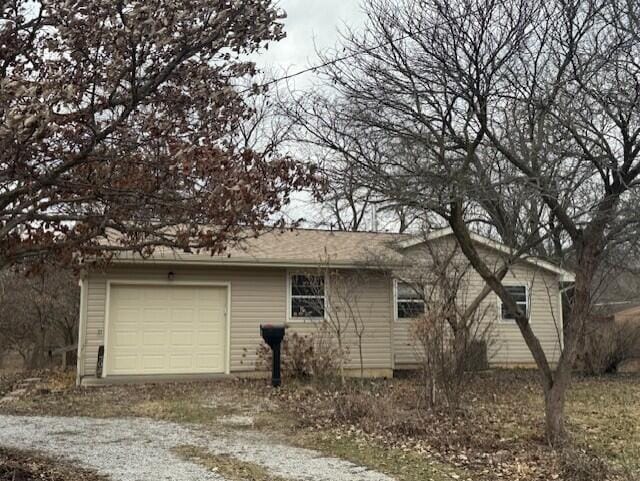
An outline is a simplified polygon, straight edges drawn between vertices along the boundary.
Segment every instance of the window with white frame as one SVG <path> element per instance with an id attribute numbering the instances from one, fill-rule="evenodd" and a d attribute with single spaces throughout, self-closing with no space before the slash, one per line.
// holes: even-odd
<path id="1" fill-rule="evenodd" d="M 289 314 L 291 319 L 309 320 L 324 319 L 325 311 L 325 279 L 323 275 L 291 274 L 289 280 L 290 311 Z"/>
<path id="2" fill-rule="evenodd" d="M 505 286 L 505 288 L 512 297 L 522 312 L 524 312 L 526 317 L 529 318 L 529 303 L 526 286 L 522 285 L 514 285 L 512 286 Z M 515 315 L 508 310 L 507 306 L 503 303 L 501 303 L 501 316 L 502 320 L 515 320 Z"/>
<path id="3" fill-rule="evenodd" d="M 424 314 L 425 312 L 425 303 L 422 295 L 417 287 L 405 282 L 398 281 L 396 284 L 396 315 L 397 319 L 408 319 L 415 318 Z"/>

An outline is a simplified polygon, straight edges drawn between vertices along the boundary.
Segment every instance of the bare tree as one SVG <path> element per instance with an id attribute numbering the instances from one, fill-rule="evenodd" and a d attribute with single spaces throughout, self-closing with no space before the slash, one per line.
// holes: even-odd
<path id="1" fill-rule="evenodd" d="M 134 250 L 146 255 L 156 246 L 221 250 L 225 242 L 240 239 L 244 232 L 260 230 L 289 198 L 290 192 L 308 185 L 312 178 L 307 167 L 265 145 L 259 150 L 244 142 L 242 128 L 258 112 L 247 104 L 247 99 L 264 93 L 256 84 L 249 90 L 238 85 L 254 77 L 255 67 L 245 56 L 283 37 L 282 13 L 271 1 L 251 0 L 241 2 L 165 1 L 142 2 L 99 0 L 43 2 L 11 0 L 0 2 L 0 220 L 0 267 L 36 258 L 70 262 L 74 253 L 102 254 L 107 250 Z M 102 241 L 109 230 L 120 232 L 119 242 L 108 247 Z"/>
<path id="2" fill-rule="evenodd" d="M 70 346 L 77 342 L 79 303 L 79 289 L 75 275 L 69 270 L 40 269 L 34 272 L 27 272 L 24 268 L 17 271 L 4 271 L 0 285 L 0 329 L 4 339 L 3 348 L 16 352 L 22 357 L 25 366 L 29 368 L 41 368 L 46 364 L 48 350 L 60 347 Z"/>
<path id="3" fill-rule="evenodd" d="M 457 243 L 440 240 L 425 242 L 418 251 L 409 255 L 410 263 L 394 273 L 395 277 L 403 282 L 403 286 L 410 286 L 421 300 L 425 311 L 417 314 L 411 323 L 410 330 L 415 343 L 425 378 L 428 404 L 433 407 L 437 404 L 436 393 L 441 392 L 452 409 L 458 409 L 462 392 L 469 379 L 469 374 L 479 367 L 473 365 L 481 360 L 475 359 L 476 353 L 474 349 L 482 344 L 486 345 L 487 361 L 491 344 L 491 331 L 493 324 L 488 318 L 489 305 L 484 302 L 491 290 L 485 287 L 476 292 L 472 288 L 471 279 L 473 268 L 463 255 Z"/>
<path id="4" fill-rule="evenodd" d="M 356 338 L 360 373 L 360 377 L 364 379 L 364 362 L 363 345 L 366 332 L 366 308 L 365 303 L 360 297 L 367 284 L 367 274 L 358 270 L 338 270 L 332 269 L 327 272 L 329 280 L 329 307 L 327 320 L 331 330 L 339 337 L 338 333 L 346 337 L 351 329 Z M 341 375 L 344 384 L 344 373 L 342 369 Z"/>
<path id="5" fill-rule="evenodd" d="M 514 317 L 540 372 L 545 401 L 546 437 L 555 446 L 564 440 L 564 405 L 578 346 L 591 310 L 594 278 L 608 249 L 622 239 L 637 239 L 640 219 L 637 204 L 640 169 L 640 91 L 638 87 L 640 40 L 637 31 L 638 5 L 633 2 L 605 0 L 495 2 L 491 0 L 403 0 L 371 0 L 366 3 L 369 22 L 365 33 L 346 32 L 343 55 L 350 61 L 329 63 L 325 74 L 338 95 L 350 103 L 349 120 L 358 127 L 360 138 L 383 138 L 390 144 L 406 146 L 415 156 L 367 158 L 353 158 L 380 194 L 422 212 L 435 212 L 451 226 L 465 256 Z M 487 264 L 471 239 L 471 230 L 482 231 L 512 247 L 522 257 L 545 254 L 558 261 L 570 260 L 576 272 L 570 314 L 566 319 L 564 348 L 556 367 L 551 365 L 527 318 L 509 293 L 495 269 Z"/>
<path id="6" fill-rule="evenodd" d="M 368 182 L 370 178 L 360 167 L 364 164 L 370 165 L 388 153 L 390 147 L 381 136 L 361 137 L 362 132 L 352 120 L 353 113 L 347 102 L 340 102 L 321 93 L 295 92 L 290 90 L 279 97 L 279 107 L 282 115 L 290 120 L 294 126 L 290 131 L 290 141 L 298 148 L 312 152 L 326 180 L 326 187 L 320 207 L 318 224 L 344 231 L 375 230 L 381 229 L 403 233 L 418 223 L 420 215 L 409 206 L 397 203 L 387 197 L 378 196 L 375 186 Z M 393 154 L 399 156 L 408 153 L 396 147 Z"/>

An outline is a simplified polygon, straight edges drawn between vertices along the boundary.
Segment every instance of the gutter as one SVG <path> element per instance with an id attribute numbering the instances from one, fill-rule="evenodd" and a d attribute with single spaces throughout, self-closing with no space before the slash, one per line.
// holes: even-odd
<path id="1" fill-rule="evenodd" d="M 381 265 L 372 265 L 365 262 L 356 263 L 352 262 L 342 262 L 302 261 L 281 259 L 273 260 L 250 259 L 244 260 L 229 260 L 205 258 L 201 259 L 167 258 L 151 257 L 147 259 L 133 258 L 125 258 L 113 259 L 109 262 L 113 265 L 130 265 L 134 264 L 153 265 L 174 265 L 176 264 L 194 266 L 198 265 L 205 266 L 257 267 L 301 268 L 333 268 L 356 269 L 381 270 L 387 270 L 397 267 L 402 267 L 406 264 L 398 263 L 389 263 Z"/>

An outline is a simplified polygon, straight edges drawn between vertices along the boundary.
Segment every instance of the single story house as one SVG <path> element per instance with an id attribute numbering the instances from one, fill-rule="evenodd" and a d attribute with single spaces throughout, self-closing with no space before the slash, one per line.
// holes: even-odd
<path id="1" fill-rule="evenodd" d="M 392 267 L 408 263 L 415 268 L 423 257 L 425 246 L 438 242 L 456 244 L 449 230 L 437 231 L 427 236 L 401 234 L 296 229 L 281 231 L 269 231 L 243 242 L 219 256 L 206 253 L 180 253 L 162 248 L 146 259 L 125 252 L 103 266 L 86 261 L 81 280 L 81 298 L 78 351 L 78 383 L 85 385 L 142 379 L 154 380 L 229 375 L 249 375 L 255 371 L 256 351 L 261 342 L 259 327 L 262 323 L 287 324 L 290 331 L 311 332 L 333 311 L 340 312 L 345 306 L 331 299 L 336 287 L 325 277 L 328 271 L 349 275 L 359 272 L 358 280 L 351 285 L 364 328 L 362 339 L 363 367 L 368 376 L 392 376 L 394 370 L 415 366 L 417 353 L 409 328 L 412 318 L 424 311 L 424 301 L 396 277 Z M 529 315 L 531 324 L 551 361 L 557 360 L 561 350 L 562 316 L 560 285 L 573 279 L 570 272 L 542 260 L 530 258 L 513 263 L 506 280 L 514 296 Z M 492 326 L 491 363 L 497 365 L 530 365 L 534 362 L 514 322 L 504 311 L 495 295 L 491 292 L 483 302 Z M 487 258 L 497 263 L 509 251 L 504 246 L 475 235 L 474 240 Z M 471 271 L 468 284 L 471 291 L 479 292 L 484 284 L 478 275 Z M 350 355 L 348 367 L 360 371 L 359 355 Z M 356 336 L 347 331 L 345 340 L 353 349 Z"/>

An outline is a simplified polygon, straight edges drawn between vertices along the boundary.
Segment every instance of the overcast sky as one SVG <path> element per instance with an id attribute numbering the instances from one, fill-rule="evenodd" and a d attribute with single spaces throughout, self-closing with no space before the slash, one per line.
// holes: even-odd
<path id="1" fill-rule="evenodd" d="M 279 42 L 270 44 L 268 49 L 253 58 L 259 67 L 273 74 L 277 77 L 286 73 L 290 74 L 318 64 L 316 49 L 323 51 L 334 48 L 339 40 L 338 29 L 343 29 L 347 26 L 356 29 L 363 25 L 365 16 L 360 7 L 360 0 L 280 0 L 278 5 L 288 13 L 285 22 L 286 37 Z M 313 225 L 317 215 L 308 195 L 302 193 L 293 196 L 291 205 L 285 208 L 284 212 L 292 219 L 305 218 L 307 227 Z M 304 87 L 305 82 L 311 80 L 313 74 L 309 73 L 295 78 L 294 82 L 296 88 Z"/>
<path id="2" fill-rule="evenodd" d="M 277 4 L 288 13 L 285 23 L 286 38 L 276 43 L 272 43 L 267 51 L 260 54 L 257 59 L 257 63 L 263 68 L 280 72 L 285 70 L 289 73 L 297 71 L 318 63 L 316 56 L 316 48 L 323 50 L 334 47 L 338 40 L 338 30 L 346 25 L 357 28 L 364 23 L 364 14 L 361 9 L 359 0 L 282 0 Z"/>

